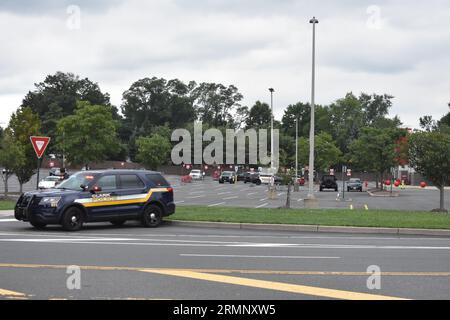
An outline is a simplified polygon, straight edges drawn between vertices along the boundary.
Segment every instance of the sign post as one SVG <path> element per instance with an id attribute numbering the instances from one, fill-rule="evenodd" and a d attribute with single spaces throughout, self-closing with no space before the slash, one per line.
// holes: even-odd
<path id="1" fill-rule="evenodd" d="M 40 189 L 39 188 L 39 177 L 41 161 L 40 161 L 50 141 L 50 137 L 43 137 L 31 136 L 30 139 L 31 142 L 35 152 L 37 156 L 37 175 L 36 190 Z"/>

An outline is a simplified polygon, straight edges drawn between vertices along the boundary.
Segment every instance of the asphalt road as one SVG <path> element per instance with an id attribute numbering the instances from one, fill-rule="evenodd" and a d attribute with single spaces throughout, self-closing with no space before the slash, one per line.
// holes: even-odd
<path id="1" fill-rule="evenodd" d="M 358 299 L 371 298 L 450 299 L 450 238 L 402 236 L 374 236 L 270 232 L 242 230 L 226 230 L 199 228 L 189 228 L 164 225 L 156 229 L 145 229 L 133 222 L 119 228 L 104 224 L 87 225 L 85 229 L 77 233 L 67 233 L 55 226 L 42 231 L 33 230 L 28 224 L 14 221 L 8 214 L 0 214 L 0 299 L 195 299 L 202 300 L 217 299 L 221 300 L 236 299 Z M 69 276 L 66 267 L 72 265 L 81 266 L 80 289 L 68 290 L 67 283 Z M 377 265 L 381 269 L 380 289 L 369 290 L 367 283 L 369 277 L 368 266 Z"/>
<path id="2" fill-rule="evenodd" d="M 220 206 L 259 208 L 277 208 L 285 205 L 287 191 L 285 186 L 278 187 L 275 200 L 269 200 L 268 185 L 258 186 L 241 182 L 234 184 L 220 184 L 207 177 L 204 181 L 197 181 L 187 184 L 180 183 L 179 177 L 169 176 L 168 180 L 175 189 L 175 197 L 177 205 L 204 205 L 213 207 Z M 386 209 L 424 211 L 429 211 L 439 206 L 439 191 L 435 189 L 404 189 L 394 188 L 394 192 L 400 195 L 396 197 L 372 197 L 366 192 L 345 192 L 342 200 L 342 181 L 338 181 L 339 191 L 327 190 L 319 193 L 318 186 L 315 194 L 319 201 L 320 208 L 348 208 L 352 206 L 356 209 L 363 209 L 366 205 L 369 209 Z M 291 208 L 304 208 L 304 201 L 308 193 L 307 187 L 300 187 L 300 192 L 291 192 Z M 446 189 L 446 207 L 450 209 L 450 191 Z M 374 187 L 371 183 L 368 187 Z"/>

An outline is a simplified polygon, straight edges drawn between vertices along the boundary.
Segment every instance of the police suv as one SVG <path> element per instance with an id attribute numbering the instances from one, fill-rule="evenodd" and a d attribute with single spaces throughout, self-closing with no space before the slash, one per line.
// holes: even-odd
<path id="1" fill-rule="evenodd" d="M 175 212 L 173 189 L 160 173 L 140 170 L 108 170 L 104 171 L 83 171 L 75 174 L 55 188 L 43 191 L 27 192 L 20 197 L 15 207 L 15 218 L 20 221 L 25 221 L 39 229 L 49 225 L 60 224 L 66 231 L 76 231 L 82 229 L 83 223 L 94 222 L 103 222 L 107 221 L 117 226 L 123 225 L 127 220 L 140 220 L 145 227 L 157 227 L 161 222 L 163 217 L 171 215 Z"/>

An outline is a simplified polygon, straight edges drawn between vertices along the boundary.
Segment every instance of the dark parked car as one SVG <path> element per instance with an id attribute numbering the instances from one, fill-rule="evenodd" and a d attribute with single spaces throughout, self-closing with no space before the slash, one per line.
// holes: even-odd
<path id="1" fill-rule="evenodd" d="M 363 188 L 361 180 L 358 178 L 351 178 L 347 183 L 347 190 L 348 192 L 353 191 L 357 191 L 362 192 L 363 190 Z"/>
<path id="2" fill-rule="evenodd" d="M 246 183 L 252 183 L 260 185 L 261 184 L 261 180 L 259 178 L 259 173 L 251 172 L 246 176 L 246 177 L 244 181 Z"/>
<path id="3" fill-rule="evenodd" d="M 248 172 L 240 172 L 242 173 L 238 173 L 237 176 L 237 181 L 245 181 L 247 176 L 249 176 L 250 173 Z"/>
<path id="4" fill-rule="evenodd" d="M 227 182 L 231 184 L 232 184 L 236 183 L 237 177 L 236 178 L 236 173 L 232 171 L 223 171 L 219 178 L 219 183 L 223 184 L 223 183 Z"/>
<path id="5" fill-rule="evenodd" d="M 321 177 L 320 189 L 321 193 L 324 189 L 333 189 L 337 192 L 338 191 L 337 178 L 333 175 L 325 175 Z"/>

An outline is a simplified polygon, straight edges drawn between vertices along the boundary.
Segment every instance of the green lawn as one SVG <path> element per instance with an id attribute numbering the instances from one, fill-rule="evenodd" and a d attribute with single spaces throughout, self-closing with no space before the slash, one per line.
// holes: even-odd
<path id="1" fill-rule="evenodd" d="M 394 228 L 414 228 L 437 229 L 450 229 L 450 215 L 438 213 L 402 211 L 375 210 L 367 211 L 353 211 L 348 209 L 316 210 L 257 209 L 237 208 L 220 207 L 212 208 L 197 206 L 178 206 L 175 214 L 170 216 L 169 220 L 199 221 L 220 222 L 249 223 L 274 224 L 291 224 L 312 225 L 335 226 L 381 227 Z"/>
<path id="2" fill-rule="evenodd" d="M 0 210 L 10 210 L 14 209 L 15 203 L 15 201 L 5 200 L 0 200 Z"/>

